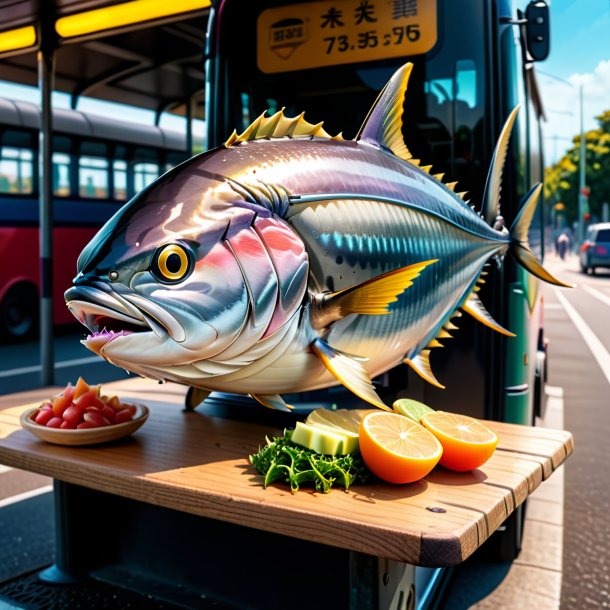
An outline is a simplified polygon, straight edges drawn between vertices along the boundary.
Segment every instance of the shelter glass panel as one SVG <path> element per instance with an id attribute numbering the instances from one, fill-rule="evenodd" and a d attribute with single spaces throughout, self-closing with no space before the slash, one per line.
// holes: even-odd
<path id="1" fill-rule="evenodd" d="M 159 165 L 154 163 L 136 163 L 134 166 L 134 183 L 136 192 L 141 190 L 159 176 Z"/>
<path id="2" fill-rule="evenodd" d="M 113 163 L 114 185 L 114 191 L 113 195 L 115 199 L 123 201 L 127 199 L 128 195 L 127 190 L 127 162 L 122 160 L 115 160 Z"/>
<path id="3" fill-rule="evenodd" d="M 71 192 L 70 176 L 71 158 L 69 154 L 55 152 L 53 155 L 53 191 L 54 195 L 62 197 L 70 196 Z"/>
<path id="4" fill-rule="evenodd" d="M 33 193 L 33 160 L 34 156 L 32 150 L 24 148 L 19 148 L 4 146 L 0 149 L 0 193 L 27 194 Z"/>
<path id="5" fill-rule="evenodd" d="M 96 157 L 90 157 L 84 156 L 79 159 L 79 193 L 81 197 L 88 198 L 108 198 L 109 194 L 109 164 L 108 159 Z"/>

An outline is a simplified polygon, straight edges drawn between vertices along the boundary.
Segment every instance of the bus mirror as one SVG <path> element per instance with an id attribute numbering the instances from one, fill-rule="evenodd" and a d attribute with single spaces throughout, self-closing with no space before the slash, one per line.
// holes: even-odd
<path id="1" fill-rule="evenodd" d="M 533 0 L 526 6 L 526 35 L 527 49 L 531 58 L 535 61 L 541 61 L 547 59 L 550 49 L 550 19 L 549 8 L 545 1 L 541 0 Z"/>

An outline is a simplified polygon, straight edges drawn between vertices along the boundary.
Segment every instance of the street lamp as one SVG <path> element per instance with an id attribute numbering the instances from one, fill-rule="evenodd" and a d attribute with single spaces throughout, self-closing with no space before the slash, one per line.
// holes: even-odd
<path id="1" fill-rule="evenodd" d="M 584 239 L 584 212 L 588 196 L 585 177 L 585 157 L 586 151 L 584 131 L 583 92 L 582 82 L 579 87 L 580 123 L 580 152 L 579 175 L 578 213 L 578 226 L 577 240 L 578 244 L 582 243 Z M 548 77 L 569 86 L 574 89 L 577 87 L 574 84 L 564 79 L 538 69 L 538 73 Z"/>

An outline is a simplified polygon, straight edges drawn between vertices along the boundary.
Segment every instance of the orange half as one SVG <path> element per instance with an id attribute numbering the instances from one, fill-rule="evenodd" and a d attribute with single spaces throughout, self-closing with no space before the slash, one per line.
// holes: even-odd
<path id="1" fill-rule="evenodd" d="M 416 481 L 427 475 L 438 462 L 442 454 L 442 447 L 438 440 L 423 427 L 398 414 L 379 411 L 366 415 L 360 424 L 359 435 L 360 452 L 368 468 L 382 480 L 393 483 L 408 483 Z"/>
<path id="2" fill-rule="evenodd" d="M 486 462 L 492 455 L 498 443 L 498 436 L 480 421 L 468 416 L 439 411 L 423 415 L 420 421 L 440 442 L 443 447 L 443 454 L 440 460 L 440 464 L 447 468 L 458 471 L 467 471 L 477 468 Z"/>

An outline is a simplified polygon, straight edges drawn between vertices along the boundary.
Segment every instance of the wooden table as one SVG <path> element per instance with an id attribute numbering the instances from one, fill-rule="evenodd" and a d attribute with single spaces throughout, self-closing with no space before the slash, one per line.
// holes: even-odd
<path id="1" fill-rule="evenodd" d="M 263 489 L 260 477 L 249 463 L 248 455 L 256 451 L 266 437 L 281 431 L 262 425 L 206 415 L 206 405 L 191 413 L 183 412 L 184 388 L 171 384 L 159 385 L 137 379 L 105 385 L 105 393 L 118 393 L 122 398 L 147 404 L 152 414 L 144 426 L 131 437 L 106 446 L 79 448 L 48 445 L 20 428 L 19 415 L 49 394 L 49 390 L 27 394 L 28 405 L 19 404 L 19 396 L 0 398 L 0 463 L 54 477 L 59 481 L 214 520 L 415 565 L 452 566 L 469 557 L 541 483 L 557 469 L 574 448 L 570 432 L 492 422 L 486 422 L 501 438 L 494 456 L 480 469 L 466 473 L 454 473 L 438 468 L 421 481 L 410 485 L 371 484 L 354 486 L 348 493 L 336 489 L 327 495 L 304 489 L 293 496 L 287 487 L 279 484 Z M 268 412 L 253 404 L 252 416 Z"/>

